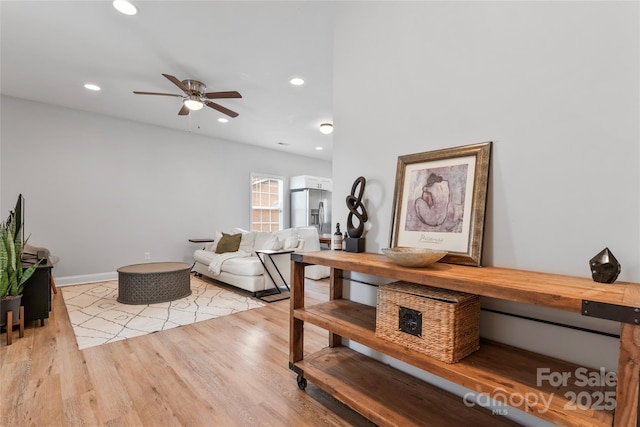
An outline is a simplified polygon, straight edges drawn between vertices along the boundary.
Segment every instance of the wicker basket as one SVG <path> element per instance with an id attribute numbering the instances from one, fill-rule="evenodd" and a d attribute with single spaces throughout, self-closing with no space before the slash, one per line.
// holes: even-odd
<path id="1" fill-rule="evenodd" d="M 376 337 L 388 340 L 447 363 L 456 363 L 479 348 L 480 296 L 405 282 L 396 282 L 379 286 L 377 296 Z"/>

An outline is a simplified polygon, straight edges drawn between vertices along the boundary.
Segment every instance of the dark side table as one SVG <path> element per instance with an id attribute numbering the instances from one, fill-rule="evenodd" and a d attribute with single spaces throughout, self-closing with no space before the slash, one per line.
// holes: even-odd
<path id="1" fill-rule="evenodd" d="M 191 238 L 187 240 L 192 243 L 207 243 L 214 242 L 215 239 L 211 238 Z M 191 266 L 191 270 L 193 270 L 196 260 L 195 262 L 195 258 L 194 261 Z M 204 248 L 203 249 L 207 246 L 206 245 L 202 247 Z"/>
<path id="2" fill-rule="evenodd" d="M 32 276 L 25 282 L 22 300 L 21 304 L 24 306 L 24 319 L 26 323 L 35 320 L 40 320 L 40 325 L 44 327 L 44 320 L 49 318 L 49 313 L 51 309 L 51 271 L 53 266 L 47 258 L 46 261 L 39 264 Z M 22 264 L 23 269 L 27 268 L 34 263 L 23 259 Z"/>
<path id="3" fill-rule="evenodd" d="M 256 250 L 255 252 L 263 266 L 265 271 L 271 279 L 274 284 L 277 293 L 281 293 L 280 287 L 272 275 L 265 263 L 264 257 L 269 258 L 277 273 L 285 287 L 290 291 L 290 287 L 286 282 L 283 276 L 272 257 L 275 255 L 285 254 L 289 254 L 294 252 L 294 250 Z M 260 256 L 262 253 L 263 257 Z"/>
<path id="4" fill-rule="evenodd" d="M 216 239 L 210 238 L 191 238 L 187 241 L 194 243 L 209 243 L 214 241 Z"/>

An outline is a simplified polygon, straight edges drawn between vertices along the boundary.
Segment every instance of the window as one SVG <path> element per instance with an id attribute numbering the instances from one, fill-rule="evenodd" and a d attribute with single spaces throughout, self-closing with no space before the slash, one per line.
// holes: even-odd
<path id="1" fill-rule="evenodd" d="M 251 179 L 251 231 L 277 231 L 283 229 L 283 198 L 284 178 L 278 177 L 252 174 Z"/>

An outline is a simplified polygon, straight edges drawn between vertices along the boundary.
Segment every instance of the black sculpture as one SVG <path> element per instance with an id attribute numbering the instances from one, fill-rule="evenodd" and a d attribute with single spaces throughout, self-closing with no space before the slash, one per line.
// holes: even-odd
<path id="1" fill-rule="evenodd" d="M 617 278 L 621 270 L 621 266 L 617 260 L 607 247 L 606 247 L 589 261 L 592 277 L 594 281 L 602 283 L 613 283 Z"/>
<path id="2" fill-rule="evenodd" d="M 362 237 L 364 230 L 364 225 L 368 218 L 367 212 L 362 202 L 366 181 L 362 176 L 357 178 L 352 186 L 351 194 L 346 197 L 346 204 L 349 211 L 347 222 L 347 229 L 348 237 L 346 241 L 346 252 L 364 252 L 364 238 Z M 358 221 L 357 227 L 354 226 L 353 221 L 354 215 Z M 358 193 L 356 197 L 356 190 L 358 190 Z"/>
<path id="3" fill-rule="evenodd" d="M 369 219 L 365 208 L 362 203 L 362 199 L 366 183 L 365 177 L 361 177 L 357 178 L 352 187 L 351 194 L 346 197 L 346 203 L 349 210 L 347 221 L 347 230 L 349 237 L 357 238 L 362 237 L 364 229 L 364 223 Z M 358 227 L 354 227 L 353 222 L 353 217 L 356 216 L 359 222 Z M 359 192 L 357 197 L 355 197 L 355 192 L 359 185 L 360 187 Z M 361 209 L 361 213 L 356 210 Z"/>

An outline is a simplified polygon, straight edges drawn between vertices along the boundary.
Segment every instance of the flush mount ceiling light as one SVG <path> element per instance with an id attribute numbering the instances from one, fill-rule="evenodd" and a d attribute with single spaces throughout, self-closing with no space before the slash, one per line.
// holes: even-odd
<path id="1" fill-rule="evenodd" d="M 94 91 L 100 91 L 101 89 L 100 87 L 94 84 L 88 83 L 87 82 L 84 86 L 86 89 Z"/>
<path id="2" fill-rule="evenodd" d="M 293 85 L 295 86 L 299 86 L 304 84 L 304 80 L 302 78 L 298 77 L 292 77 L 289 82 Z"/>
<path id="3" fill-rule="evenodd" d="M 189 98 L 184 101 L 184 106 L 188 108 L 188 109 L 192 111 L 196 111 L 202 109 L 204 105 L 204 103 L 199 100 L 197 96 L 193 95 L 192 94 Z"/>
<path id="4" fill-rule="evenodd" d="M 133 4 L 126 0 L 114 0 L 112 4 L 114 8 L 123 14 L 132 16 L 137 14 L 137 9 Z"/>
<path id="5" fill-rule="evenodd" d="M 333 131 L 333 125 L 330 123 L 322 123 L 320 126 L 320 132 L 326 135 L 329 134 L 331 134 Z"/>

